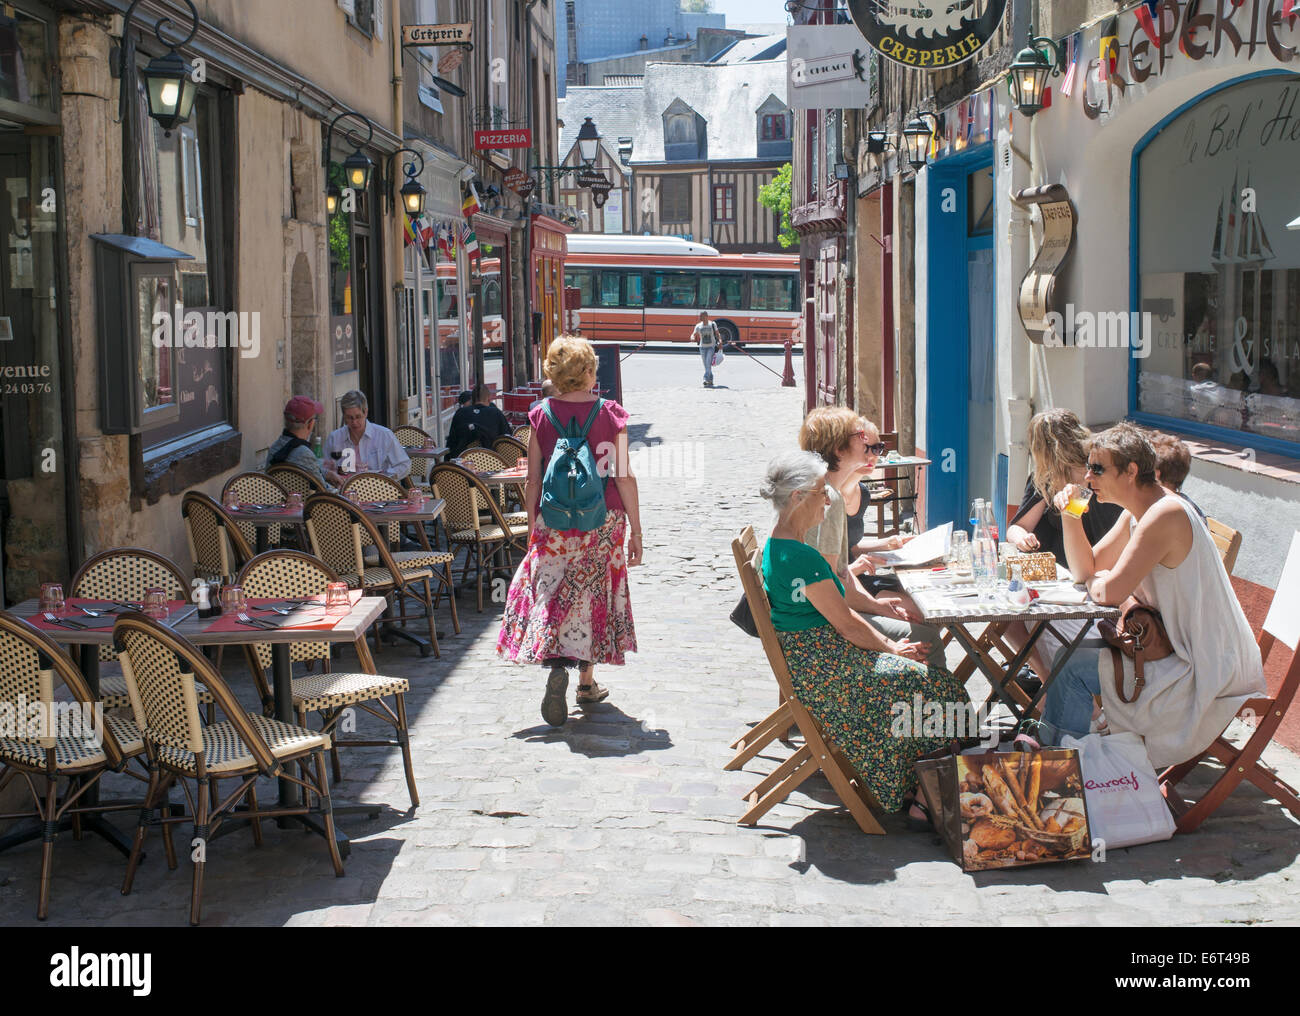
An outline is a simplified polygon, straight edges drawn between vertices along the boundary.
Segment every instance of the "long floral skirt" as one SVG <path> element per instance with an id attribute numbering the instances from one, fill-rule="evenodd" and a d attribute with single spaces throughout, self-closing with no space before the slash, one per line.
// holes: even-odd
<path id="1" fill-rule="evenodd" d="M 589 532 L 553 530 L 538 518 L 525 556 L 511 582 L 497 645 L 499 655 L 518 663 L 542 662 L 551 657 L 569 657 L 594 663 L 623 665 L 625 652 L 637 650 L 629 597 L 624 543 L 627 520 L 625 511 L 610 510 L 602 527 Z"/>
<path id="2" fill-rule="evenodd" d="M 859 649 L 828 625 L 805 631 L 777 633 L 788 663 L 796 697 L 821 725 L 826 737 L 842 751 L 887 811 L 897 810 L 917 781 L 911 766 L 922 756 L 947 744 L 952 737 L 941 735 L 921 736 L 926 727 L 913 728 L 912 716 L 925 710 L 916 708 L 918 693 L 922 703 L 941 703 L 946 712 L 968 711 L 969 700 L 964 687 L 949 671 L 895 655 Z"/>

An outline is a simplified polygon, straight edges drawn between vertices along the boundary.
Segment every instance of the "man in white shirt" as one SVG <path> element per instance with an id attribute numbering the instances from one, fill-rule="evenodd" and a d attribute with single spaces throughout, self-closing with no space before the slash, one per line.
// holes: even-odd
<path id="1" fill-rule="evenodd" d="M 340 401 L 345 426 L 330 432 L 324 443 L 324 474 L 331 483 L 339 484 L 347 474 L 362 472 L 380 472 L 399 482 L 409 474 L 411 460 L 390 429 L 367 420 L 368 403 L 364 393 L 354 390 L 345 394 Z"/>
<path id="2" fill-rule="evenodd" d="M 704 379 L 704 387 L 713 387 L 713 376 L 712 369 L 715 350 L 718 340 L 718 330 L 716 325 L 710 322 L 708 312 L 700 312 L 699 323 L 693 328 L 692 339 L 698 343 L 700 353 L 703 360 L 705 370 Z"/>

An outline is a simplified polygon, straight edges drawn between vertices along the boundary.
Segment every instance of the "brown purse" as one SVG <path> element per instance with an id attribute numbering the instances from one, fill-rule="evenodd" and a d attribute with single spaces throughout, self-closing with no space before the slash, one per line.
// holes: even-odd
<path id="1" fill-rule="evenodd" d="M 1118 624 L 1108 619 L 1097 622 L 1099 633 L 1109 645 L 1112 657 L 1116 695 L 1122 703 L 1128 704 L 1137 700 L 1145 684 L 1144 662 L 1162 659 L 1172 654 L 1173 649 L 1159 611 L 1131 599 L 1123 610 Z M 1135 684 L 1132 698 L 1124 697 L 1124 674 L 1122 656 L 1134 660 Z"/>

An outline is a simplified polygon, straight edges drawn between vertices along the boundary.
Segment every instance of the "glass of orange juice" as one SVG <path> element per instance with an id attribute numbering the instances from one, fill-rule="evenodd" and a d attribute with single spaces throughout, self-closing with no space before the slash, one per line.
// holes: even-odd
<path id="1" fill-rule="evenodd" d="M 1079 518 L 1087 512 L 1093 493 L 1092 489 L 1085 485 L 1083 486 L 1075 485 L 1072 491 L 1065 510 L 1074 517 Z"/>

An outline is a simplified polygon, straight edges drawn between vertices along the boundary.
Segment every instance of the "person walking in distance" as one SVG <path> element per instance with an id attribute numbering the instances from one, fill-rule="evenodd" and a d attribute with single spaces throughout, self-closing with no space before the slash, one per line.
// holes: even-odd
<path id="1" fill-rule="evenodd" d="M 712 323 L 707 312 L 700 312 L 699 321 L 693 330 L 692 339 L 697 342 L 704 365 L 704 387 L 713 387 L 713 375 L 712 370 L 715 351 L 718 344 L 718 330 L 716 324 Z"/>

